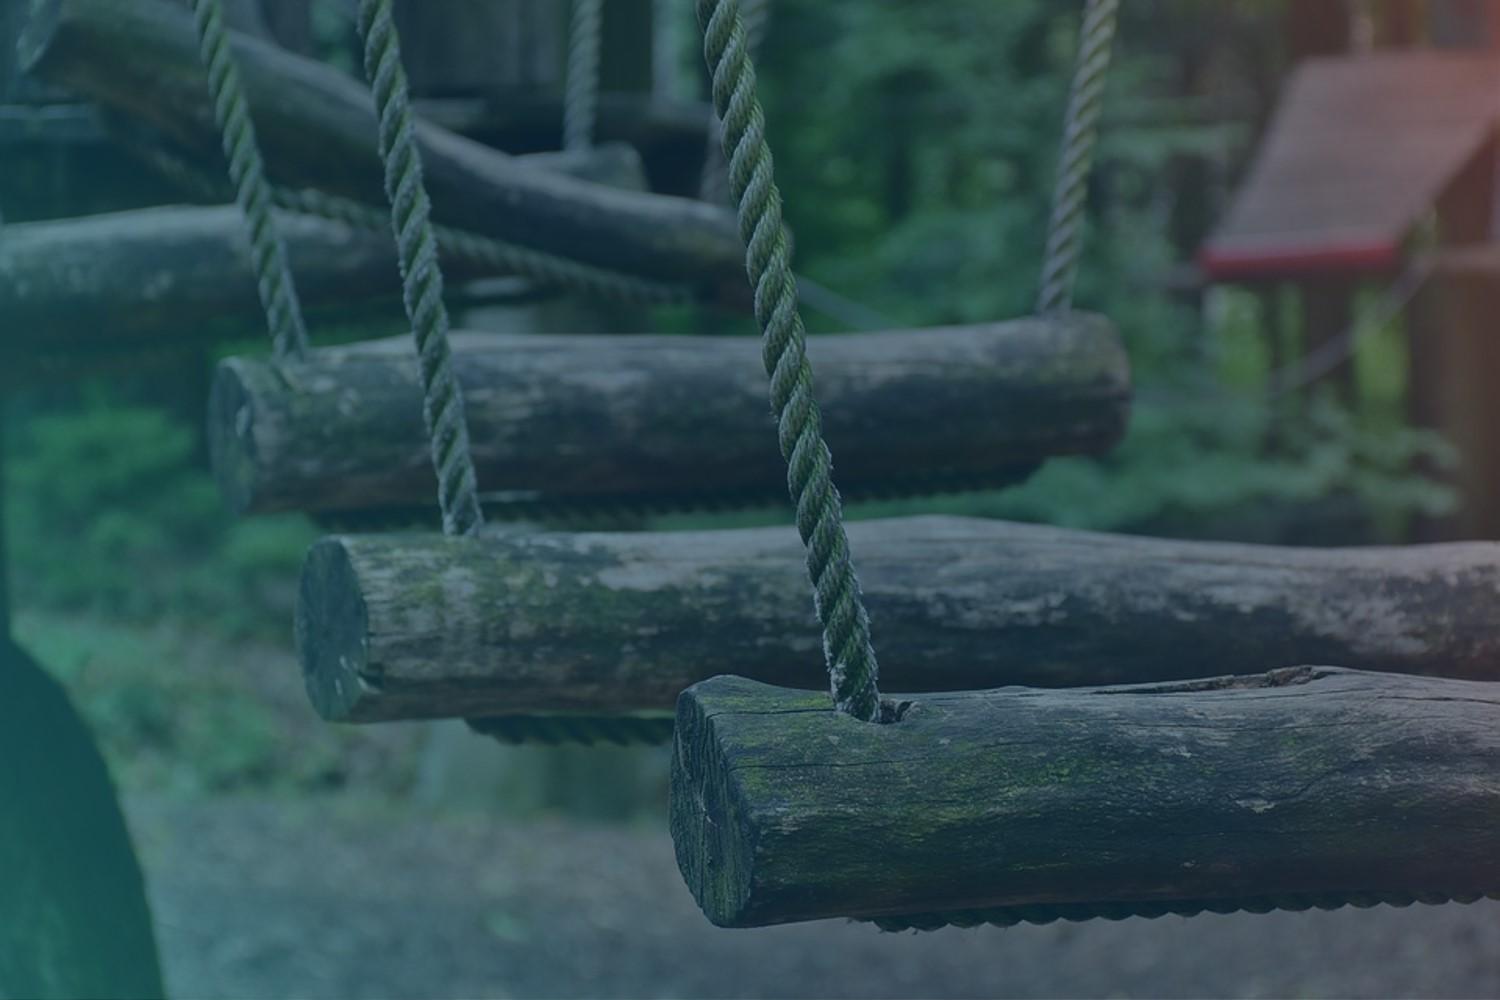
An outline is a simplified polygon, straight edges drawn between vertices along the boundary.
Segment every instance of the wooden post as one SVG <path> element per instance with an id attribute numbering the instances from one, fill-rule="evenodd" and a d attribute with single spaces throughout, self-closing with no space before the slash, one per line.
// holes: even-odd
<path id="1" fill-rule="evenodd" d="M 1299 283 L 1302 305 L 1303 357 L 1330 349 L 1331 344 L 1348 335 L 1354 319 L 1355 281 L 1344 277 L 1329 276 L 1305 279 Z M 1353 358 L 1351 354 L 1344 358 L 1323 377 L 1323 381 L 1333 384 L 1343 399 L 1352 401 L 1355 391 Z"/>
<path id="2" fill-rule="evenodd" d="M 1294 0 L 1286 5 L 1288 47 L 1293 63 L 1311 57 L 1341 54 L 1349 49 L 1351 18 L 1347 0 Z"/>
<path id="3" fill-rule="evenodd" d="M 1500 545 L 1324 550 L 1131 538 L 975 519 L 921 518 L 853 523 L 849 531 L 888 686 L 894 690 L 956 690 L 1018 684 L 1049 687 L 1170 680 L 1315 662 L 1378 670 L 1500 680 L 1500 631 L 1493 626 L 1500 593 Z M 667 711 L 683 688 L 718 673 L 733 673 L 787 686 L 823 687 L 823 658 L 799 541 L 791 527 L 683 533 L 504 533 L 471 541 L 412 534 L 334 537 L 314 546 L 303 569 L 297 618 L 299 653 L 313 703 L 326 718 L 345 721 L 577 712 L 596 715 Z"/>
<path id="4" fill-rule="evenodd" d="M 686 200 L 611 189 L 531 169 L 508 156 L 427 123 L 417 125 L 436 220 L 632 273 L 696 282 L 738 302 L 744 299 L 743 247 L 730 213 Z M 154 124 L 187 146 L 218 156 L 219 134 L 213 122 L 189 13 L 157 0 L 43 0 L 21 45 L 28 70 Z M 383 183 L 375 148 L 375 125 L 369 90 L 334 69 L 243 36 L 236 36 L 236 53 L 271 173 L 279 179 L 383 203 Z"/>
<path id="5" fill-rule="evenodd" d="M 314 47 L 311 12 L 312 0 L 260 0 L 263 16 L 270 36 L 280 45 L 290 51 L 302 55 L 311 55 Z"/>
<path id="6" fill-rule="evenodd" d="M 482 496 L 536 502 L 710 498 L 785 502 L 785 472 L 768 412 L 759 341 L 749 337 L 458 334 L 453 359 L 465 396 L 470 441 Z M 836 459 L 840 486 L 853 494 L 911 493 L 977 481 L 1013 482 L 1050 455 L 1107 452 L 1123 435 L 1129 403 L 1128 365 L 1112 326 L 1096 316 L 1076 315 L 979 326 L 812 337 L 809 352 L 816 366 L 824 427 Z M 435 500 L 417 373 L 405 338 L 311 353 L 295 386 L 261 360 L 230 359 L 219 366 L 209 420 L 215 473 L 232 507 L 246 512 L 428 509 Z"/>
<path id="7" fill-rule="evenodd" d="M 678 705 L 669 818 L 680 869 L 704 913 L 718 926 L 744 927 L 845 916 L 874 919 L 888 927 L 1173 913 L 1475 899 L 1500 890 L 1500 690 L 1495 685 L 1304 667 L 1265 675 L 1150 686 L 1043 692 L 1015 689 L 914 696 L 898 723 L 868 724 L 828 710 L 826 694 L 789 691 L 734 677 L 718 677 L 686 691 Z"/>
<path id="8" fill-rule="evenodd" d="M 484 97 L 503 102 L 557 91 L 561 84 L 565 35 L 563 29 L 566 5 L 553 0 L 397 0 L 394 11 L 413 94 L 425 97 Z"/>
<path id="9" fill-rule="evenodd" d="M 1500 395 L 1495 392 L 1495 372 L 1500 371 L 1500 343 L 1494 338 L 1492 319 L 1500 308 L 1500 258 L 1490 246 L 1444 252 L 1411 312 L 1409 339 L 1409 408 L 1414 425 L 1440 430 L 1459 452 L 1457 468 L 1439 473 L 1458 488 L 1462 506 L 1454 516 L 1420 525 L 1421 538 L 1500 538 Z"/>

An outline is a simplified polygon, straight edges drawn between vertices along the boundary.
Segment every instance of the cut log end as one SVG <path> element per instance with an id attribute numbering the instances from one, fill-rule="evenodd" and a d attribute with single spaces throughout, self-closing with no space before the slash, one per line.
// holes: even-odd
<path id="1" fill-rule="evenodd" d="M 256 477 L 254 395 L 245 384 L 242 367 L 235 359 L 228 359 L 218 366 L 211 384 L 208 407 L 207 434 L 211 468 L 225 504 L 236 516 L 251 512 L 256 503 Z"/>
<path id="2" fill-rule="evenodd" d="M 893 926 L 1277 909 L 1474 899 L 1500 889 L 1496 821 L 1500 816 L 1500 698 L 1488 684 L 1304 667 L 1236 678 L 1065 691 L 1014 688 L 920 695 L 900 722 L 874 726 L 831 712 L 824 696 L 723 676 L 699 683 L 679 699 L 671 781 L 671 829 L 681 872 L 706 915 L 718 926 L 746 927 L 838 917 L 871 919 Z"/>
<path id="3" fill-rule="evenodd" d="M 354 567 L 340 538 L 327 538 L 316 543 L 308 553 L 303 568 L 295 618 L 296 642 L 308 696 L 318 714 L 327 721 L 340 722 L 368 721 L 365 717 L 370 694 L 378 694 L 378 679 L 368 675 L 368 613 Z"/>

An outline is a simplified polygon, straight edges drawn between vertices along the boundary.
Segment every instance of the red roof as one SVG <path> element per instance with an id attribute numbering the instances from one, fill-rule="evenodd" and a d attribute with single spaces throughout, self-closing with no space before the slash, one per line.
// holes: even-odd
<path id="1" fill-rule="evenodd" d="M 1201 251 L 1200 262 L 1211 278 L 1221 281 L 1389 270 L 1398 263 L 1402 242 L 1460 170 L 1478 153 L 1500 118 L 1500 58 L 1451 52 L 1403 51 L 1309 60 L 1294 72 L 1263 143 L 1223 222 Z"/>

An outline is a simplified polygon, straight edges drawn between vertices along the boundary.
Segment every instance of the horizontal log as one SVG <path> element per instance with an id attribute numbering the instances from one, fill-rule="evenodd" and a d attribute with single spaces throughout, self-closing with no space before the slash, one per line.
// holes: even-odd
<path id="1" fill-rule="evenodd" d="M 611 189 L 528 167 L 511 157 L 424 121 L 417 129 L 435 220 L 592 263 L 642 275 L 698 282 L 737 295 L 744 282 L 742 245 L 729 213 L 691 200 Z M 151 123 L 187 146 L 215 154 L 219 145 L 189 11 L 160 0 L 40 0 L 19 47 L 26 71 Z M 291 185 L 314 187 L 377 203 L 384 197 L 372 100 L 365 86 L 328 66 L 235 32 L 234 49 L 272 177 Z"/>
<path id="2" fill-rule="evenodd" d="M 84 348 L 109 350 L 147 342 L 202 340 L 204 322 L 232 316 L 254 317 L 262 313 L 239 210 L 232 206 L 154 208 L 63 220 L 9 225 L 0 241 L 0 314 L 8 318 L 0 354 L 66 354 Z M 308 216 L 277 214 L 302 302 L 312 308 L 401 295 L 394 241 L 389 233 L 368 231 Z M 450 270 L 455 280 L 483 277 L 483 272 L 455 261 Z"/>
<path id="3" fill-rule="evenodd" d="M 966 518 L 925 517 L 850 524 L 849 533 L 882 662 L 883 685 L 894 690 L 959 690 L 1017 685 L 1059 687 L 1174 680 L 1319 662 L 1369 669 L 1500 681 L 1500 543 L 1324 550 L 1136 538 Z M 798 539 L 790 527 L 714 532 L 508 534 L 456 541 L 426 535 L 338 536 L 315 545 L 303 570 L 297 629 L 301 660 L 315 705 L 328 719 L 358 721 L 569 711 L 601 714 L 668 710 L 681 690 L 716 673 L 734 673 L 782 686 L 823 687 L 822 653 Z"/>
<path id="4" fill-rule="evenodd" d="M 719 495 L 784 499 L 785 475 L 769 413 L 759 342 L 748 337 L 456 335 L 454 364 L 465 394 L 470 441 L 481 489 L 489 496 L 542 500 Z M 838 484 L 848 490 L 982 478 L 1012 480 L 1049 455 L 1106 451 L 1124 432 L 1129 392 L 1127 362 L 1111 326 L 1097 317 L 1077 316 L 979 326 L 817 337 L 811 342 L 826 433 L 838 464 Z M 210 443 L 215 472 L 233 508 L 246 512 L 431 507 L 436 496 L 411 345 L 404 340 L 314 353 L 295 388 L 264 362 L 233 359 L 220 364 L 210 404 Z"/>
<path id="5" fill-rule="evenodd" d="M 669 818 L 680 869 L 699 904 L 715 925 L 743 927 L 843 916 L 874 918 L 893 926 L 1217 911 L 1475 898 L 1500 891 L 1500 688 L 1489 684 L 1307 667 L 1209 682 L 1061 691 L 1013 689 L 915 696 L 898 723 L 866 724 L 828 710 L 828 698 L 731 677 L 715 678 L 686 691 L 678 705 Z"/>

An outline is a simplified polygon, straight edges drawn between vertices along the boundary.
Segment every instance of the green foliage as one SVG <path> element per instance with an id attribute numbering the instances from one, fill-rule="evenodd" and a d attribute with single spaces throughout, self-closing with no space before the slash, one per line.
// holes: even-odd
<path id="1" fill-rule="evenodd" d="M 234 633 L 286 631 L 292 588 L 302 554 L 316 535 L 310 523 L 298 517 L 236 521 L 228 515 L 203 467 L 196 434 L 162 410 L 94 402 L 76 411 L 39 415 L 22 425 L 8 469 L 7 523 L 15 591 L 20 602 L 58 609 L 88 610 L 141 621 L 174 614 Z"/>
<path id="2" fill-rule="evenodd" d="M 1411 515 L 1447 511 L 1453 495 L 1410 469 L 1418 458 L 1437 468 L 1452 457 L 1441 441 L 1405 428 L 1401 417 L 1403 361 L 1392 330 L 1365 337 L 1357 361 L 1363 394 L 1352 407 L 1324 397 L 1267 403 L 1267 325 L 1251 303 L 1231 297 L 1205 319 L 1166 292 L 1166 276 L 1193 253 L 1209 218 L 1196 218 L 1173 187 L 1174 169 L 1230 148 L 1241 163 L 1249 154 L 1250 122 L 1193 114 L 1173 48 L 1218 17 L 1250 42 L 1257 16 L 1274 26 L 1274 10 L 1158 0 L 1127 9 L 1108 96 L 1078 295 L 1079 305 L 1112 317 L 1130 350 L 1138 399 L 1128 440 L 1106 460 L 1056 460 L 1027 485 L 1003 494 L 858 508 L 856 515 L 933 508 L 1105 528 L 1197 532 L 1217 512 L 1245 511 L 1269 504 L 1297 507 L 1336 497 L 1351 499 L 1374 534 L 1397 537 Z M 947 4 L 780 0 L 764 65 L 768 126 L 798 250 L 798 268 L 905 324 L 978 322 L 1028 313 L 1033 305 L 1081 4 L 1033 0 Z"/>
<path id="3" fill-rule="evenodd" d="M 16 621 L 17 638 L 63 684 L 96 734 L 112 770 L 126 790 L 190 794 L 275 789 L 327 789 L 357 779 L 395 793 L 407 790 L 414 779 L 410 748 L 415 733 L 328 728 L 307 708 L 289 644 L 267 645 L 171 621 L 146 626 L 83 615 L 26 611 Z"/>

